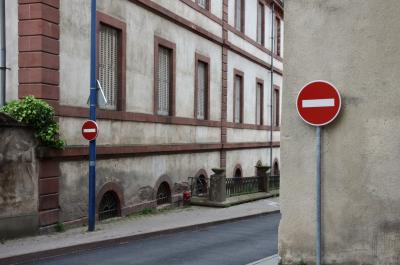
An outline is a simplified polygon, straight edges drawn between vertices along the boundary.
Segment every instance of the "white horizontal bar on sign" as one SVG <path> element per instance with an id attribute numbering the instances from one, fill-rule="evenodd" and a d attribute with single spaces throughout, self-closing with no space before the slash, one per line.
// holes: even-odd
<path id="1" fill-rule="evenodd" d="M 96 131 L 96 129 L 92 128 L 94 129 L 84 129 L 83 132 L 86 133 L 95 133 Z"/>
<path id="2" fill-rule="evenodd" d="M 302 107 L 304 108 L 308 108 L 325 107 L 333 107 L 335 106 L 335 102 L 334 98 L 330 98 L 328 99 L 324 99 L 306 100 L 302 100 Z"/>

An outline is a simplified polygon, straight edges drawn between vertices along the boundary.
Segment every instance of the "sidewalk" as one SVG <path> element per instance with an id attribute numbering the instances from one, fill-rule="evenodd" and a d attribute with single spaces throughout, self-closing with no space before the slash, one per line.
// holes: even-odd
<path id="1" fill-rule="evenodd" d="M 29 260 L 38 259 L 45 257 L 61 255 L 73 252 L 98 248 L 110 245 L 120 244 L 127 241 L 179 231 L 199 228 L 205 226 L 273 212 L 279 211 L 279 198 L 270 198 L 226 208 L 212 208 L 197 206 L 193 206 L 186 208 L 180 208 L 150 215 L 136 215 L 100 223 L 96 224 L 96 231 L 91 233 L 87 232 L 87 227 L 75 228 L 62 233 L 57 233 L 6 241 L 4 244 L 0 244 L 0 264 L 11 264 Z"/>
<path id="2" fill-rule="evenodd" d="M 278 265 L 278 255 L 274 255 L 269 257 L 268 257 L 254 262 L 246 265 Z"/>

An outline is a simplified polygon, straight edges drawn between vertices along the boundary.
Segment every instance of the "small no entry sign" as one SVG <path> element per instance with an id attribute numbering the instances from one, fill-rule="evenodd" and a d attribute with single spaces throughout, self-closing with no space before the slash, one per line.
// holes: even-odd
<path id="1" fill-rule="evenodd" d="M 296 104 L 298 113 L 303 120 L 307 123 L 314 126 L 321 126 L 326 125 L 333 121 L 337 116 L 340 110 L 341 106 L 341 99 L 340 95 L 338 91 L 333 85 L 326 81 L 318 80 L 309 83 L 303 87 L 300 91 L 298 95 Z"/>
<path id="2" fill-rule="evenodd" d="M 91 141 L 97 138 L 98 132 L 98 126 L 96 122 L 92 120 L 89 120 L 85 121 L 82 127 L 82 134 L 85 139 L 89 141 Z"/>

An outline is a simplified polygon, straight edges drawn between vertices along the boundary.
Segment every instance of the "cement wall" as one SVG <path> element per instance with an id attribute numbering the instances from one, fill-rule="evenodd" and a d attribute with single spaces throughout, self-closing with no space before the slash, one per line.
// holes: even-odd
<path id="1" fill-rule="evenodd" d="M 0 239 L 8 238 L 35 233 L 38 228 L 38 161 L 36 160 L 35 149 L 38 143 L 34 137 L 31 129 L 20 125 L 0 113 L 0 210 Z"/>
<path id="2" fill-rule="evenodd" d="M 286 55 L 290 60 L 286 60 L 283 99 L 281 190 L 281 206 L 282 218 L 279 230 L 279 253 L 283 264 L 294 264 L 302 259 L 309 264 L 315 264 L 315 128 L 308 126 L 298 117 L 295 107 L 295 99 L 300 88 L 308 82 L 317 79 L 324 79 L 336 85 L 342 95 L 342 112 L 335 122 L 323 128 L 322 167 L 322 227 L 323 265 L 381 265 L 400 264 L 400 180 L 398 176 L 400 171 L 399 126 L 400 109 L 399 104 L 400 92 L 399 88 L 400 40 L 400 1 L 349 1 L 287 0 L 285 4 L 286 27 L 285 31 Z"/>

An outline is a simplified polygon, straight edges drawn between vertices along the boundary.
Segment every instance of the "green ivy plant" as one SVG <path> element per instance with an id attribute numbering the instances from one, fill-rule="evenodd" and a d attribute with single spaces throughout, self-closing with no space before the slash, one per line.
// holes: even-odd
<path id="1" fill-rule="evenodd" d="M 15 100 L 8 102 L 4 107 L 0 108 L 0 112 L 3 112 L 9 115 L 15 119 L 19 122 L 33 127 L 35 131 L 35 137 L 40 140 L 43 145 L 52 147 L 58 149 L 63 149 L 65 146 L 65 141 L 59 138 L 59 126 L 57 122 L 55 122 L 54 117 L 55 113 L 53 108 L 49 104 L 42 100 L 37 99 L 33 96 L 28 96 L 23 99 L 19 100 Z"/>

